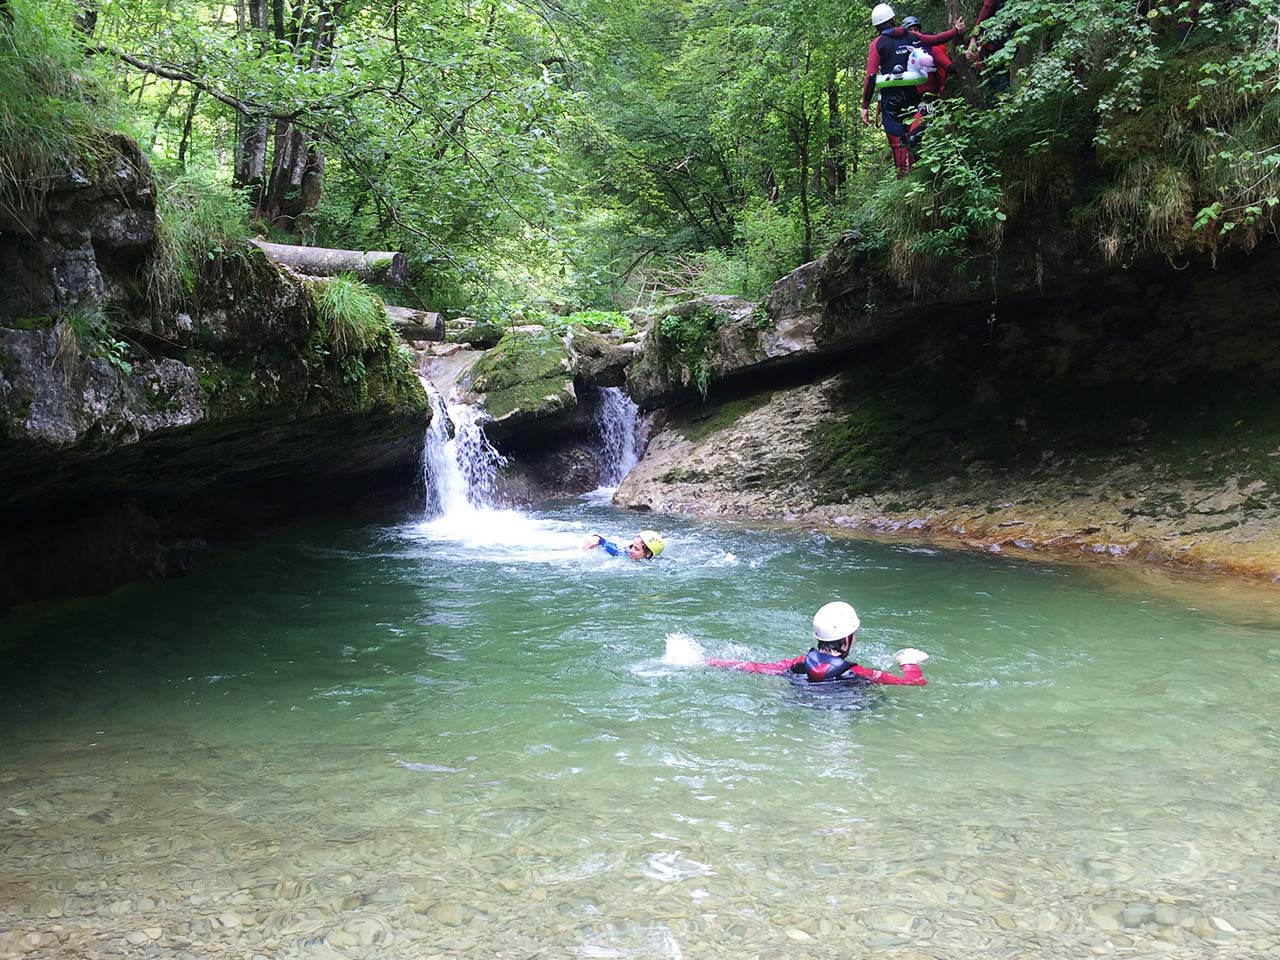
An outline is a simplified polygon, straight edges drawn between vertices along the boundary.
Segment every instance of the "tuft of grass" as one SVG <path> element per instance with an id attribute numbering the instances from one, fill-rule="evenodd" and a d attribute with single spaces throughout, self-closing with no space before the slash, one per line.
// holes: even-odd
<path id="1" fill-rule="evenodd" d="M 117 338 L 116 330 L 102 313 L 84 304 L 76 304 L 61 315 L 54 326 L 55 346 L 54 364 L 61 372 L 65 381 L 70 383 L 84 358 L 91 356 L 105 360 L 126 376 L 134 369 L 127 357 L 129 350 L 127 342 Z"/>
<path id="2" fill-rule="evenodd" d="M 64 381 L 70 383 L 84 356 L 90 352 L 97 339 L 99 319 L 85 309 L 75 308 L 58 319 L 54 327 L 55 341 L 54 364 L 62 374 Z"/>
<path id="3" fill-rule="evenodd" d="M 151 258 L 148 279 L 149 298 L 157 308 L 165 308 L 179 302 L 194 300 L 202 282 L 219 274 L 226 258 L 243 255 L 251 232 L 248 201 L 241 192 L 198 171 L 169 183 L 159 191 L 157 202 L 157 241 Z"/>
<path id="4" fill-rule="evenodd" d="M 660 340 L 666 348 L 674 352 L 677 358 L 687 366 L 692 380 L 704 401 L 707 397 L 711 371 L 710 354 L 717 330 L 725 321 L 724 317 L 707 307 L 700 307 L 687 313 L 676 313 L 663 317 L 658 323 L 657 329 Z"/>
<path id="5" fill-rule="evenodd" d="M 1200 231 L 1210 237 L 1208 246 L 1216 246 L 1227 238 L 1245 249 L 1251 249 L 1265 235 L 1274 231 L 1276 220 L 1276 197 L 1280 196 L 1280 119 L 1280 97 L 1266 98 L 1254 109 L 1220 121 L 1220 126 L 1207 128 L 1193 140 L 1192 161 L 1200 182 L 1201 197 L 1221 212 L 1211 218 L 1221 224 L 1220 229 Z"/>
<path id="6" fill-rule="evenodd" d="M 114 111 L 114 99 L 92 73 L 83 48 L 84 39 L 73 26 L 78 7 L 68 0 L 7 0 L 8 17 L 0 17 L 0 212 L 22 223 L 39 214 L 49 189 L 78 166 L 94 169 L 104 161 L 111 148 L 107 133 Z"/>
<path id="7" fill-rule="evenodd" d="M 361 353 L 375 344 L 380 335 L 388 331 L 389 327 L 382 300 L 353 274 L 343 274 L 315 285 L 314 293 L 320 321 L 332 350 L 339 358 Z"/>
<path id="8" fill-rule="evenodd" d="M 1192 185 L 1184 172 L 1156 159 L 1130 161 L 1123 169 L 1117 181 L 1101 194 L 1097 209 L 1098 223 L 1097 244 L 1106 259 L 1114 263 L 1136 251 L 1147 250 L 1171 252 L 1182 248 L 1189 240 L 1192 228 Z"/>

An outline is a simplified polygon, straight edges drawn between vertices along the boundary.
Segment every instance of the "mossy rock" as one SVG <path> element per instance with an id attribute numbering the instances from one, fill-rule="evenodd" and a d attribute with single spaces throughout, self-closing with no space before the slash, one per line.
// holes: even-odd
<path id="1" fill-rule="evenodd" d="M 447 334 L 446 341 L 468 344 L 481 349 L 488 349 L 496 347 L 507 333 L 507 329 L 498 324 L 489 322 L 480 322 L 475 324 Z"/>
<path id="2" fill-rule="evenodd" d="M 31 317 L 20 317 L 6 323 L 4 325 L 14 329 L 26 331 L 53 327 L 56 323 L 56 318 L 49 316 L 35 316 Z"/>
<path id="3" fill-rule="evenodd" d="M 483 397 L 486 410 L 497 421 L 518 415 L 537 419 L 576 406 L 576 395 L 572 383 L 570 354 L 562 339 L 549 333 L 533 334 L 510 333 L 504 336 L 496 346 L 484 354 L 473 367 L 471 389 Z"/>
<path id="4" fill-rule="evenodd" d="M 710 295 L 672 305 L 650 325 L 640 352 L 628 367 L 626 376 L 628 391 L 638 402 L 647 403 L 696 391 L 705 402 L 710 383 L 742 372 L 768 359 L 762 347 L 762 335 L 772 322 L 768 313 L 754 303 L 734 296 Z"/>

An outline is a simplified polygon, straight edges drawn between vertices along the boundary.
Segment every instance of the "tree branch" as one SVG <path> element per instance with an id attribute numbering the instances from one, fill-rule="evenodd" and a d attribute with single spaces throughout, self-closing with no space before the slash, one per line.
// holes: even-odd
<path id="1" fill-rule="evenodd" d="M 146 73 L 169 80 L 188 83 L 247 117 L 273 119 L 296 123 L 305 113 L 352 101 L 368 94 L 383 91 L 382 85 L 368 85 L 289 110 L 242 99 L 223 91 L 184 68 L 168 64 L 159 64 L 144 60 L 103 43 L 89 45 L 88 52 L 113 56 Z"/>

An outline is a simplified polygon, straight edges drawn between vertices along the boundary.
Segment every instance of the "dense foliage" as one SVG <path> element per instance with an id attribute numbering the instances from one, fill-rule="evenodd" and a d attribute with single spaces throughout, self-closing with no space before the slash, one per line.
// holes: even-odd
<path id="1" fill-rule="evenodd" d="M 1137 0 L 1011 0 L 981 30 L 999 46 L 979 75 L 963 64 L 925 134 L 915 174 L 896 182 L 880 130 L 858 123 L 870 7 L 827 0 L 420 0 L 0 0 L 0 204 L 13 211 L 39 205 L 43 185 L 68 156 L 91 162 L 103 129 L 122 127 L 138 139 L 160 176 L 165 247 L 156 300 L 192 295 L 204 268 L 253 231 L 296 242 L 406 251 L 412 264 L 410 298 L 433 307 L 500 318 L 595 308 L 614 310 L 707 291 L 760 297 L 777 278 L 853 226 L 906 278 L 929 260 L 979 261 L 1010 229 L 1051 218 L 1111 259 L 1256 242 L 1271 228 L 1280 190 L 1280 0 Z M 928 0 L 911 10 L 937 31 L 958 14 L 974 18 L 978 0 Z"/>

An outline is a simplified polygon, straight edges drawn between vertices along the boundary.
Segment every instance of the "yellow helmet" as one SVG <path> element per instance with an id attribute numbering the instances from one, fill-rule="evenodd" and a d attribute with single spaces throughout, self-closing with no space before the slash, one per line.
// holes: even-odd
<path id="1" fill-rule="evenodd" d="M 657 531 L 651 530 L 644 530 L 639 533 L 639 537 L 654 557 L 658 556 L 663 552 L 665 545 L 663 540 Z"/>

